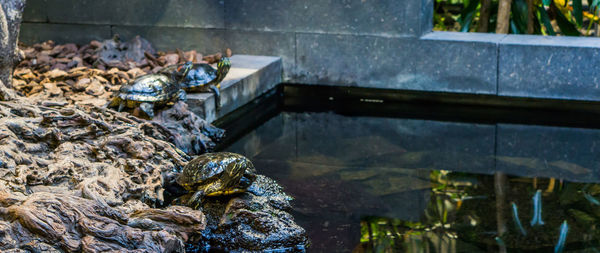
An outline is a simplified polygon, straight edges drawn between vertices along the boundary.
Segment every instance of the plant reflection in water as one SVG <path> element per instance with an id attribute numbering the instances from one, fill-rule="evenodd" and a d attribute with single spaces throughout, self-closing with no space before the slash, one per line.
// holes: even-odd
<path id="1" fill-rule="evenodd" d="M 582 250 L 582 252 L 596 252 L 600 246 L 600 232 L 595 225 L 600 217 L 600 211 L 597 207 L 600 202 L 596 198 L 600 193 L 600 184 L 593 184 L 566 182 L 553 179 L 512 177 L 508 175 L 504 189 L 507 189 L 506 199 L 510 204 L 499 205 L 512 213 L 512 219 L 501 221 L 506 228 L 506 232 L 499 234 L 496 197 L 498 187 L 491 187 L 494 183 L 494 176 L 442 171 L 431 171 L 432 191 L 430 201 L 420 221 L 414 222 L 386 217 L 364 217 L 361 221 L 361 241 L 355 252 L 552 252 L 556 253 L 571 250 Z M 532 219 L 525 229 L 521 219 Z M 537 189 L 547 186 L 546 190 Z"/>

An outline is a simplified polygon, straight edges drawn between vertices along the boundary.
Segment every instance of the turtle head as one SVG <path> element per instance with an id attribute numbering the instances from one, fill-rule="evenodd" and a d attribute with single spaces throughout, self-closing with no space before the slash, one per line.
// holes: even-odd
<path id="1" fill-rule="evenodd" d="M 183 80 L 187 75 L 189 71 L 193 68 L 193 63 L 190 61 L 187 62 L 178 66 L 176 70 L 177 74 L 177 81 L 183 81 Z"/>
<path id="2" fill-rule="evenodd" d="M 222 57 L 220 61 L 217 64 L 217 76 L 218 82 L 222 81 L 228 72 L 231 66 L 231 63 L 229 58 L 227 57 Z"/>
<path id="3" fill-rule="evenodd" d="M 193 67 L 193 63 L 190 61 L 189 61 L 185 63 L 179 66 L 178 65 L 177 72 L 181 73 L 185 76 Z"/>

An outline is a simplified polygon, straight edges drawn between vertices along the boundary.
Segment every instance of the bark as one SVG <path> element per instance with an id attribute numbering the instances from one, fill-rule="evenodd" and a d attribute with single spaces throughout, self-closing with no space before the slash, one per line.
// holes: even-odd
<path id="1" fill-rule="evenodd" d="M 533 0 L 527 0 L 527 8 L 528 12 L 527 21 L 527 34 L 533 34 L 534 32 L 534 5 Z"/>
<path id="2" fill-rule="evenodd" d="M 506 216 L 507 210 L 506 195 L 508 187 L 508 183 L 506 174 L 502 172 L 496 172 L 494 175 L 494 186 L 496 198 L 496 208 L 497 228 L 499 237 L 508 231 L 506 224 Z"/>
<path id="3" fill-rule="evenodd" d="M 25 7 L 25 0 L 0 0 L 0 79 L 8 88 L 12 87 L 12 72 L 14 67 L 19 61 L 21 57 L 17 46 L 20 26 L 23 11 Z"/>
<path id="4" fill-rule="evenodd" d="M 477 32 L 488 32 L 489 21 L 490 15 L 491 4 L 491 0 L 481 0 L 480 17 L 479 23 L 478 25 Z"/>
<path id="5" fill-rule="evenodd" d="M 509 32 L 510 20 L 510 13 L 512 0 L 500 0 L 499 2 L 498 13 L 497 18 L 496 33 L 502 34 L 506 34 Z"/>

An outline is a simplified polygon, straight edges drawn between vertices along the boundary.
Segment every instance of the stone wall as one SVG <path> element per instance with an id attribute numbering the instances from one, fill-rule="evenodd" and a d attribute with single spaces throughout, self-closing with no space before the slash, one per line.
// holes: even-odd
<path id="1" fill-rule="evenodd" d="M 126 0 L 29 0 L 20 39 L 24 42 L 31 43 L 51 39 L 56 41 L 85 43 L 93 39 L 106 39 L 117 33 L 126 39 L 138 34 L 148 39 L 159 49 L 194 49 L 207 53 L 232 48 L 233 53 L 282 56 L 285 82 L 416 90 L 584 100 L 600 100 L 600 71 L 595 71 L 599 66 L 600 38 L 553 37 L 439 32 L 431 32 L 433 5 L 431 0 Z"/>

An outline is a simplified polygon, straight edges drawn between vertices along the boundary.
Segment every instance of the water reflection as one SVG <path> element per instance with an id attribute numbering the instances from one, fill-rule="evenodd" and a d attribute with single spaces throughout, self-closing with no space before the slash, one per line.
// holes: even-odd
<path id="1" fill-rule="evenodd" d="M 569 229 L 564 242 L 565 251 L 596 252 L 600 237 L 595 225 L 600 216 L 600 188 L 597 169 L 600 159 L 596 154 L 596 147 L 600 142 L 600 130 L 590 129 L 502 124 L 481 124 L 426 120 L 367 117 L 348 117 L 330 113 L 300 113 L 282 112 L 231 145 L 227 150 L 244 154 L 249 157 L 260 172 L 277 179 L 295 199 L 294 212 L 297 222 L 308 230 L 312 243 L 310 251 L 318 252 L 553 252 L 558 242 L 561 228 L 565 221 Z M 539 189 L 539 202 L 533 200 Z M 536 205 L 542 208 L 534 211 Z"/>

